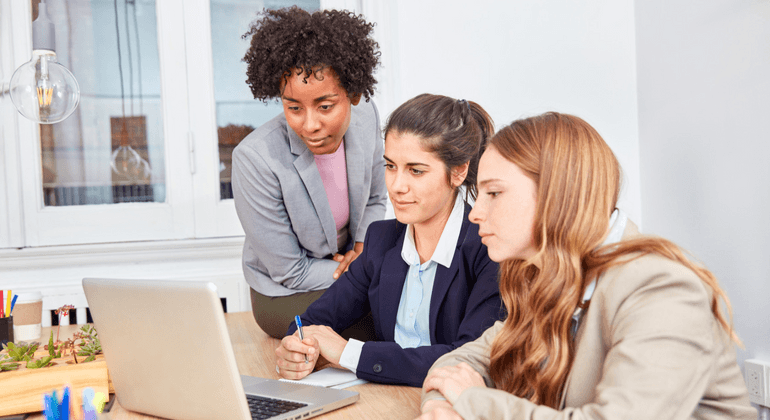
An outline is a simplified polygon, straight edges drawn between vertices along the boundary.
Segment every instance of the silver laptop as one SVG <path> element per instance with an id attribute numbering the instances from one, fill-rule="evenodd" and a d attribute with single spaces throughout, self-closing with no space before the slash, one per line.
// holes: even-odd
<path id="1" fill-rule="evenodd" d="M 354 403 L 359 397 L 357 392 L 290 383 L 275 380 L 239 375 L 221 304 L 214 284 L 205 282 L 103 279 L 85 278 L 83 285 L 94 323 L 102 344 L 111 379 L 121 406 L 129 410 L 171 419 L 246 419 L 259 418 L 282 419 L 306 419 Z M 271 400 L 289 401 L 275 408 L 259 408 L 263 405 L 276 406 Z M 253 415 L 251 406 L 257 406 L 263 415 Z M 277 415 L 279 410 L 289 410 Z"/>

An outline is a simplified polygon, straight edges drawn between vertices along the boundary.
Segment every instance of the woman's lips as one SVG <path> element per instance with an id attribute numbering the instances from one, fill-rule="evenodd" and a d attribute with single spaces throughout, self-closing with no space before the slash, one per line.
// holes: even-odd
<path id="1" fill-rule="evenodd" d="M 306 143 L 312 146 L 319 146 L 323 144 L 323 143 L 326 139 L 326 137 L 318 139 L 306 139 Z"/>
<path id="2" fill-rule="evenodd" d="M 401 201 L 393 200 L 392 202 L 395 208 L 396 207 L 403 208 L 408 206 L 412 204 L 414 204 L 414 202 L 406 201 Z"/>

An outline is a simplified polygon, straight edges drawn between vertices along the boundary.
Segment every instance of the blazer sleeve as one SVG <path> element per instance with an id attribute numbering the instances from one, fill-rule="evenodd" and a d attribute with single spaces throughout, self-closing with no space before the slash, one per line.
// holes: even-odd
<path id="1" fill-rule="evenodd" d="M 307 251 L 301 246 L 291 224 L 284 202 L 284 192 L 277 177 L 260 154 L 251 148 L 237 147 L 233 154 L 232 184 L 236 210 L 246 236 L 246 241 L 260 257 L 259 262 L 265 266 L 271 279 L 289 289 L 314 290 L 324 289 L 334 282 L 332 275 L 338 264 L 332 260 L 314 258 L 307 255 Z M 249 270 L 255 270 L 256 261 L 243 261 Z"/>
<path id="2" fill-rule="evenodd" d="M 489 328 L 477 339 L 464 345 L 457 349 L 440 357 L 432 366 L 428 374 L 435 369 L 447 366 L 454 366 L 464 362 L 466 363 L 483 377 L 487 387 L 493 387 L 494 384 L 489 375 L 490 349 L 493 341 L 503 325 L 503 321 L 499 321 Z M 434 390 L 426 393 L 423 389 L 421 406 L 430 399 L 443 399 L 443 397 L 439 392 Z"/>
<path id="3" fill-rule="evenodd" d="M 684 267 L 671 262 L 666 269 L 651 273 L 641 260 L 626 263 L 614 282 L 618 287 L 593 300 L 590 309 L 602 310 L 603 328 L 609 349 L 602 366 L 595 366 L 603 372 L 592 401 L 579 407 L 568 407 L 558 410 L 538 405 L 500 390 L 472 387 L 461 393 L 453 408 L 464 418 L 553 419 L 619 419 L 680 420 L 689 419 L 714 377 L 718 359 L 732 344 L 711 313 L 709 293 L 700 279 Z M 714 418 L 734 418 L 727 413 Z M 634 286 L 632 291 L 617 290 Z M 637 273 L 647 273 L 643 279 Z"/>
<path id="4" fill-rule="evenodd" d="M 351 263 L 348 270 L 324 292 L 322 296 L 311 304 L 301 316 L 303 325 L 323 325 L 328 326 L 338 333 L 348 328 L 371 311 L 368 296 L 368 292 L 375 266 L 372 260 L 372 248 L 369 244 L 370 236 L 367 232 L 364 249 L 361 255 Z M 292 335 L 296 330 L 296 324 L 292 321 L 286 335 Z"/>
<path id="5" fill-rule="evenodd" d="M 372 135 L 375 147 L 373 149 L 371 173 L 371 180 L 369 196 L 361 221 L 354 238 L 354 242 L 364 242 L 368 226 L 375 221 L 381 220 L 385 214 L 387 197 L 387 192 L 384 177 L 384 142 L 381 134 L 379 113 L 373 101 L 371 103 L 374 113 L 374 129 Z"/>
<path id="6" fill-rule="evenodd" d="M 476 281 L 469 295 L 464 314 L 454 341 L 448 344 L 436 344 L 414 348 L 403 348 L 395 342 L 379 341 L 369 341 L 364 344 L 357 368 L 357 377 L 371 381 L 394 384 L 404 384 L 417 387 L 421 386 L 432 364 L 441 356 L 476 338 L 499 318 L 501 309 L 497 279 L 498 273 L 498 265 L 489 260 L 485 247 L 479 247 L 473 258 L 477 259 L 469 264 L 475 270 L 470 274 L 476 277 Z M 447 300 L 452 294 L 451 289 L 447 294 Z M 460 267 L 467 263 L 463 262 Z M 397 306 L 398 302 L 392 303 Z"/>

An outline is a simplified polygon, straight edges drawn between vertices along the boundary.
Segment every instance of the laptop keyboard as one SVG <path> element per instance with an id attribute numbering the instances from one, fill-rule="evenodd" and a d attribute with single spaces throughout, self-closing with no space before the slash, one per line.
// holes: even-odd
<path id="1" fill-rule="evenodd" d="M 247 400 L 251 413 L 253 419 L 267 419 L 308 405 L 307 404 L 256 396 L 247 394 Z"/>

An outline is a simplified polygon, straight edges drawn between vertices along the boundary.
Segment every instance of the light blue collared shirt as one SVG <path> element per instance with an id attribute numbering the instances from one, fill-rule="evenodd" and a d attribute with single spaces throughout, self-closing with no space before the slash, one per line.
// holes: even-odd
<path id="1" fill-rule="evenodd" d="M 431 344 L 430 339 L 429 321 L 430 301 L 437 267 L 437 263 L 450 268 L 462 226 L 464 214 L 464 199 L 458 194 L 451 212 L 431 259 L 421 265 L 414 241 L 413 225 L 407 225 L 401 255 L 409 268 L 400 299 L 394 335 L 395 342 L 403 348 L 412 348 Z M 350 339 L 344 349 L 340 359 L 340 365 L 355 373 L 364 343 L 358 340 Z"/>
<path id="2" fill-rule="evenodd" d="M 429 260 L 421 265 L 414 239 L 414 230 L 412 225 L 407 226 L 401 254 L 402 258 L 410 267 L 403 287 L 398 309 L 394 337 L 395 342 L 403 348 L 412 348 L 430 345 L 429 317 L 431 296 L 438 263 L 449 269 L 453 258 L 462 225 L 464 212 L 464 201 L 459 193 L 452 210 L 433 254 Z"/>

